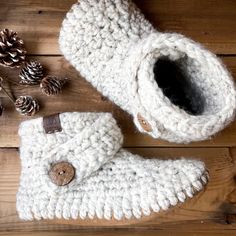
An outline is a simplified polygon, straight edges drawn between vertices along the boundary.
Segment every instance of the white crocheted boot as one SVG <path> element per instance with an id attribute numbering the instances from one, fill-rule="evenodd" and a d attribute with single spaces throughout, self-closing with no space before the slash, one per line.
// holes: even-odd
<path id="1" fill-rule="evenodd" d="M 94 86 L 103 94 L 132 115 L 137 128 L 142 132 L 149 133 L 152 137 L 177 142 L 188 142 L 208 139 L 212 135 L 221 130 L 233 119 L 236 105 L 235 91 L 231 76 L 217 57 L 195 42 L 181 35 L 172 33 L 161 33 L 155 30 L 134 5 L 129 0 L 80 0 L 69 11 L 63 23 L 59 39 L 60 48 L 66 59 Z"/>
<path id="2" fill-rule="evenodd" d="M 123 136 L 111 114 L 105 113 L 64 113 L 54 118 L 40 118 L 23 122 L 20 127 L 19 132 L 21 139 L 20 155 L 22 163 L 22 169 L 19 190 L 17 196 L 17 208 L 20 218 L 27 220 L 40 219 L 68 218 L 112 219 L 121 220 L 122 218 L 131 219 L 132 217 L 139 218 L 143 215 L 149 215 L 153 212 L 158 212 L 185 201 L 187 197 L 193 197 L 194 193 L 201 190 L 207 182 L 208 174 L 202 161 L 180 159 L 174 160 L 144 159 L 121 148 Z"/>

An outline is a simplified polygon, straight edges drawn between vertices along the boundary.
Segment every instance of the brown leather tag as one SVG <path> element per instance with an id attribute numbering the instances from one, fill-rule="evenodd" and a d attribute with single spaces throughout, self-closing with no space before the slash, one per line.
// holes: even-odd
<path id="1" fill-rule="evenodd" d="M 53 114 L 55 115 L 51 115 L 49 116 L 43 117 L 43 126 L 46 133 L 49 134 L 57 132 L 61 132 L 62 130 L 59 114 Z"/>

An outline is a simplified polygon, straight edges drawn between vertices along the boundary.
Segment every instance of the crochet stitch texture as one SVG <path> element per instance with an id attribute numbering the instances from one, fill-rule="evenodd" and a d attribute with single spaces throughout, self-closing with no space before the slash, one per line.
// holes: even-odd
<path id="1" fill-rule="evenodd" d="M 232 78 L 225 67 L 217 57 L 197 43 L 179 34 L 171 33 L 160 33 L 148 22 L 140 11 L 131 1 L 125 0 L 82 0 L 74 4 L 63 22 L 59 40 L 60 48 L 65 57 L 81 74 L 86 79 L 104 95 L 132 115 L 137 128 L 142 132 L 148 133 L 155 138 L 160 138 L 178 143 L 204 140 L 221 130 L 233 120 L 236 104 L 236 94 Z M 176 63 L 185 74 L 193 88 L 199 92 L 203 102 L 201 115 L 192 115 L 174 104 L 165 96 L 155 80 L 153 71 L 155 63 L 161 58 L 165 58 Z M 138 121 L 138 113 L 152 126 L 152 130 L 145 131 Z"/>
<path id="2" fill-rule="evenodd" d="M 195 192 L 200 191 L 207 182 L 208 174 L 202 161 L 181 159 L 172 160 L 144 159 L 121 148 L 123 137 L 112 115 L 107 113 L 76 113 L 60 113 L 62 132 L 46 134 L 43 127 L 43 119 L 39 118 L 23 122 L 18 130 L 21 138 L 20 156 L 22 165 L 19 190 L 17 194 L 17 209 L 20 218 L 25 220 L 62 218 L 67 219 L 88 218 L 92 219 L 96 218 L 109 220 L 113 218 L 117 220 L 134 218 L 139 218 L 143 215 L 150 215 L 152 211 L 158 212 L 185 201 L 187 197 L 192 197 Z M 68 185 L 60 186 L 53 183 L 49 177 L 49 171 L 53 165 L 62 162 L 67 162 L 74 166 L 75 172 L 75 177 Z"/>

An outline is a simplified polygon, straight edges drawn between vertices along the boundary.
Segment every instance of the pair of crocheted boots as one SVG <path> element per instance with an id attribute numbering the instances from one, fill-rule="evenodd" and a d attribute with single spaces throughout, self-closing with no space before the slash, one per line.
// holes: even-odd
<path id="1" fill-rule="evenodd" d="M 236 105 L 235 89 L 231 77 L 220 61 L 211 53 L 198 44 L 178 34 L 160 33 L 148 22 L 132 2 L 125 0 L 81 0 L 73 6 L 63 23 L 59 41 L 62 52 L 75 68 L 103 94 L 132 115 L 137 128 L 155 138 L 184 143 L 193 141 L 204 140 L 224 128 L 233 119 Z M 133 217 L 139 218 L 143 215 L 150 215 L 152 211 L 158 212 L 185 201 L 186 197 L 192 197 L 195 192 L 200 191 L 207 182 L 208 174 L 204 165 L 201 161 L 183 159 L 173 160 L 144 159 L 121 148 L 123 136 L 111 114 L 103 113 L 64 113 L 59 115 L 23 122 L 19 130 L 21 141 L 20 155 L 22 162 L 22 170 L 20 186 L 17 196 L 17 207 L 20 218 L 28 220 L 36 219 L 71 218 L 82 218 L 129 219 Z"/>

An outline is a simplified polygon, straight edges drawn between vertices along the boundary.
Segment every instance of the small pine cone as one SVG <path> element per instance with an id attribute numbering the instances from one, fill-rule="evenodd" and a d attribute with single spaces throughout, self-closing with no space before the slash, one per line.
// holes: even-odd
<path id="1" fill-rule="evenodd" d="M 26 51 L 25 49 L 23 40 L 18 37 L 16 32 L 7 29 L 3 29 L 5 30 L 0 31 L 0 64 L 7 67 L 19 67 L 25 60 Z"/>
<path id="2" fill-rule="evenodd" d="M 36 100 L 30 96 L 20 96 L 15 102 L 15 106 L 17 111 L 22 115 L 28 116 L 32 116 L 39 111 L 39 105 L 37 101 L 38 100 Z"/>
<path id="3" fill-rule="evenodd" d="M 26 63 L 25 67 L 23 67 L 19 75 L 19 76 L 21 79 L 20 83 L 26 85 L 34 85 L 39 84 L 43 77 L 43 68 L 41 64 L 39 62 L 35 61 L 31 61 L 31 62 Z"/>
<path id="4" fill-rule="evenodd" d="M 52 95 L 56 95 L 60 92 L 61 92 L 63 85 L 66 83 L 67 79 L 60 79 L 55 76 L 46 76 L 41 82 L 40 86 L 42 90 L 42 92 L 48 96 Z"/>

